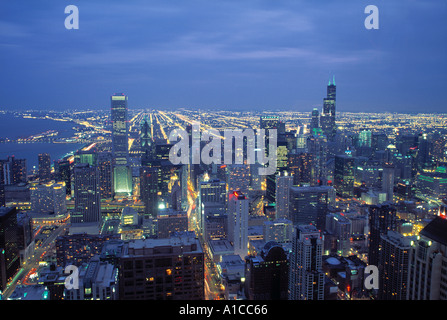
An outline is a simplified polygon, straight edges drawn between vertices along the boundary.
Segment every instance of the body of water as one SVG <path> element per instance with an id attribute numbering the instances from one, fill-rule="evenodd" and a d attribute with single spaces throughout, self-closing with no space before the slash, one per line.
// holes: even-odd
<path id="1" fill-rule="evenodd" d="M 55 130 L 59 132 L 58 137 L 71 137 L 75 132 L 73 128 L 77 124 L 70 122 L 66 122 L 49 120 L 21 118 L 8 114 L 0 114 L 0 138 L 16 139 L 22 137 L 26 137 L 44 132 L 50 130 Z M 52 162 L 62 158 L 68 154 L 81 148 L 85 145 L 77 143 L 0 143 L 0 159 L 5 159 L 9 156 L 14 156 L 17 158 L 27 159 L 27 169 L 29 171 L 38 166 L 38 153 L 46 153 L 50 154 Z"/>

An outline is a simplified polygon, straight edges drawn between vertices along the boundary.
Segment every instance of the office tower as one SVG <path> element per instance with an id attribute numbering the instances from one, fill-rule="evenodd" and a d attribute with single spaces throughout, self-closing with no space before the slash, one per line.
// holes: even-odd
<path id="1" fill-rule="evenodd" d="M 93 167 L 88 164 L 79 164 L 74 167 L 74 194 L 75 200 L 74 209 L 71 216 L 71 220 L 73 223 L 94 222 L 99 222 L 101 219 L 101 209 L 99 181 L 99 171 L 97 167 Z"/>
<path id="2" fill-rule="evenodd" d="M 307 141 L 308 151 L 312 156 L 313 176 L 313 180 L 311 185 L 326 185 L 328 178 L 327 159 L 328 161 L 328 143 L 327 138 L 323 135 L 319 134 L 315 134 L 309 136 Z"/>
<path id="3" fill-rule="evenodd" d="M 142 166 L 140 169 L 140 198 L 144 204 L 144 218 L 154 218 L 157 216 L 157 212 L 159 203 L 159 181 L 160 169 L 156 167 L 152 167 Z"/>
<path id="4" fill-rule="evenodd" d="M 211 204 L 219 204 L 223 207 L 227 206 L 226 205 L 226 200 L 227 196 L 226 185 L 225 181 L 222 181 L 218 179 L 212 179 L 200 182 L 199 186 L 198 195 L 198 208 L 196 209 L 196 213 L 197 225 L 199 226 L 202 233 L 204 232 L 205 222 L 208 217 L 205 213 L 204 206 Z M 237 184 L 233 179 L 231 185 L 234 186 Z"/>
<path id="5" fill-rule="evenodd" d="M 119 260 L 119 274 L 118 279 L 120 300 L 204 300 L 204 253 L 199 241 L 195 237 L 194 233 L 185 233 L 166 239 L 155 239 L 133 240 L 125 243 L 122 254 Z"/>
<path id="6" fill-rule="evenodd" d="M 290 187 L 290 199 L 289 218 L 293 223 L 294 225 L 309 224 L 316 226 L 319 230 L 324 230 L 326 214 L 328 213 L 328 207 L 330 204 L 335 192 L 333 187 L 327 186 L 320 186 L 316 187 Z"/>
<path id="7" fill-rule="evenodd" d="M 347 155 L 336 155 L 335 158 L 334 181 L 334 186 L 336 190 L 337 194 L 343 198 L 350 198 L 354 196 L 354 180 L 355 176 L 354 172 L 355 168 L 355 158 Z"/>
<path id="8" fill-rule="evenodd" d="M 80 266 L 84 263 L 88 263 L 94 256 L 101 253 L 103 248 L 108 241 L 112 240 L 116 241 L 120 239 L 120 234 L 115 234 L 105 235 L 81 233 L 75 233 L 77 234 L 63 235 L 57 237 L 55 245 L 56 249 L 56 260 L 57 266 L 65 268 L 66 266 L 71 264 L 76 266 Z"/>
<path id="9" fill-rule="evenodd" d="M 250 300 L 288 300 L 288 291 L 289 263 L 286 252 L 284 250 L 279 244 L 273 241 L 269 241 L 265 245 L 261 252 L 256 256 L 250 256 L 246 259 L 245 272 L 245 293 L 249 301 Z"/>
<path id="10" fill-rule="evenodd" d="M 279 116 L 261 116 L 260 119 L 260 129 L 266 129 L 264 130 L 273 129 L 279 130 L 280 126 L 280 120 Z M 268 132 L 265 133 L 268 134 Z"/>
<path id="11" fill-rule="evenodd" d="M 234 253 L 244 259 L 247 254 L 248 238 L 248 227 L 249 205 L 249 200 L 241 192 L 235 191 L 229 194 L 228 211 L 228 240 L 233 243 Z"/>
<path id="12" fill-rule="evenodd" d="M 65 291 L 66 300 L 118 300 L 118 285 L 117 281 L 118 277 L 118 268 L 106 261 L 101 261 L 99 255 L 96 255 L 87 263 L 80 266 L 78 270 L 78 288 L 73 288 Z"/>
<path id="13" fill-rule="evenodd" d="M 378 266 L 380 262 L 380 253 L 381 235 L 385 234 L 389 231 L 396 231 L 397 223 L 396 208 L 389 204 L 385 203 L 385 204 L 369 206 L 368 210 L 369 212 L 369 227 L 370 235 L 369 233 L 368 264 L 370 265 L 374 265 Z"/>
<path id="14" fill-rule="evenodd" d="M 394 188 L 394 184 L 395 176 L 394 178 L 395 169 L 394 165 L 385 163 L 383 166 L 382 177 L 382 191 L 386 193 L 386 200 L 389 201 L 393 201 Z"/>
<path id="15" fill-rule="evenodd" d="M 218 179 L 212 179 L 200 182 L 199 186 L 199 190 L 200 200 L 202 203 L 211 202 L 216 203 L 220 203 L 224 205 L 226 204 L 226 186 L 225 182 Z"/>
<path id="16" fill-rule="evenodd" d="M 322 270 L 322 258 L 323 242 L 320 231 L 317 230 L 315 226 L 309 225 L 297 225 L 291 255 L 290 253 L 289 278 L 289 300 L 323 300 L 324 296 L 324 273 Z"/>
<path id="17" fill-rule="evenodd" d="M 291 243 L 292 241 L 293 224 L 291 220 L 285 219 L 277 219 L 272 221 L 264 221 L 263 228 L 263 234 L 265 242 L 274 241 L 281 244 L 286 243 Z"/>
<path id="18" fill-rule="evenodd" d="M 265 154 L 268 155 L 269 153 L 269 145 L 270 145 L 269 141 L 270 137 L 269 130 L 277 130 L 277 137 L 279 137 L 281 129 L 281 122 L 278 116 L 260 116 L 260 129 L 264 129 L 267 136 L 265 144 Z M 269 175 L 265 177 L 266 181 L 266 200 L 270 203 L 275 203 L 275 196 L 276 188 L 275 184 L 276 180 L 275 181 L 276 172 L 275 174 Z M 278 152 L 277 154 L 277 163 L 278 161 Z M 278 165 L 276 171 L 278 173 Z M 278 147 L 278 141 L 277 144 Z M 231 190 L 233 189 L 228 189 Z"/>
<path id="19" fill-rule="evenodd" d="M 397 232 L 393 231 L 388 231 L 387 233 L 381 235 L 381 243 L 379 273 L 379 283 L 378 300 L 406 300 L 408 287 L 409 262 L 413 253 L 412 243 L 417 240 L 416 236 L 409 237 L 405 237 Z"/>
<path id="20" fill-rule="evenodd" d="M 284 138 L 283 134 L 278 136 L 277 144 L 276 157 L 276 173 L 271 175 L 266 175 L 266 200 L 271 204 L 276 203 L 276 176 L 280 175 L 282 171 L 283 172 L 287 170 L 288 161 L 288 157 L 289 151 L 287 147 L 287 142 Z"/>
<path id="21" fill-rule="evenodd" d="M 395 144 L 398 151 L 401 155 L 406 156 L 409 152 L 411 148 L 417 148 L 417 145 L 418 137 L 413 135 L 405 134 L 403 135 L 398 135 L 396 138 L 396 142 Z"/>
<path id="22" fill-rule="evenodd" d="M 367 129 L 361 129 L 358 136 L 358 146 L 361 147 L 371 147 L 372 145 L 372 134 L 371 130 Z"/>
<path id="23" fill-rule="evenodd" d="M 41 181 L 47 181 L 51 180 L 52 177 L 51 172 L 51 162 L 50 155 L 47 153 L 40 153 L 38 156 L 38 175 Z"/>
<path id="24" fill-rule="evenodd" d="M 112 176 L 113 172 L 113 161 L 112 154 L 108 152 L 101 152 L 97 154 L 97 166 L 99 170 L 99 179 L 100 195 L 101 199 L 111 199 L 113 192 Z"/>
<path id="25" fill-rule="evenodd" d="M 21 183 L 27 183 L 27 170 L 26 159 L 17 159 L 13 156 L 8 156 L 7 160 L 1 160 L 0 165 L 2 166 L 3 178 L 4 185 L 9 185 Z"/>
<path id="26" fill-rule="evenodd" d="M 416 185 L 416 194 L 424 196 L 424 197 L 429 196 L 440 199 L 447 197 L 447 173 L 437 170 L 433 172 L 423 172 L 417 176 Z"/>
<path id="27" fill-rule="evenodd" d="M 317 108 L 313 108 L 311 116 L 311 120 L 309 130 L 310 128 L 311 133 L 312 133 L 314 129 L 318 129 L 320 127 L 319 122 L 319 116 L 320 118 L 319 112 Z"/>
<path id="28" fill-rule="evenodd" d="M 112 95 L 111 100 L 112 139 L 113 165 L 113 187 L 115 197 L 126 197 L 132 195 L 132 172 L 129 164 L 128 153 L 129 146 L 128 143 L 128 120 L 127 97 L 122 93 Z"/>
<path id="29" fill-rule="evenodd" d="M 351 221 L 341 213 L 329 213 L 326 217 L 326 223 L 325 228 L 328 233 L 332 236 L 335 241 L 333 246 L 331 249 L 336 252 L 340 255 L 345 256 L 349 255 L 351 243 L 350 241 L 351 237 L 351 233 L 352 225 Z M 325 251 L 330 249 L 325 247 Z"/>
<path id="30" fill-rule="evenodd" d="M 30 187 L 31 211 L 38 213 L 53 213 L 57 216 L 67 213 L 66 198 L 66 192 L 65 187 L 63 182 L 55 183 L 38 184 Z"/>
<path id="31" fill-rule="evenodd" d="M 375 152 L 378 151 L 382 151 L 386 149 L 389 144 L 388 138 L 386 134 L 384 133 L 373 133 L 371 136 L 371 146 Z"/>
<path id="32" fill-rule="evenodd" d="M 335 137 L 336 131 L 336 125 L 335 121 L 336 115 L 336 90 L 335 77 L 333 77 L 332 84 L 330 80 L 327 89 L 327 97 L 323 99 L 323 111 L 320 117 L 320 126 L 323 131 L 324 135 L 327 137 L 328 141 L 333 141 Z"/>
<path id="33" fill-rule="evenodd" d="M 315 178 L 314 179 L 315 173 L 315 168 L 313 164 L 313 154 L 306 152 L 302 152 L 298 153 L 290 153 L 288 156 L 288 169 L 293 177 L 293 185 L 297 185 L 310 184 L 314 182 Z"/>
<path id="34" fill-rule="evenodd" d="M 168 238 L 175 233 L 184 232 L 188 231 L 188 216 L 186 211 L 176 211 L 169 208 L 164 208 L 166 209 L 159 210 L 157 215 L 158 235 L 157 233 L 159 239 L 164 238 Z"/>
<path id="35" fill-rule="evenodd" d="M 446 255 L 447 249 L 447 221 L 444 215 L 435 218 L 419 232 L 420 239 L 412 243 L 415 251 L 411 257 L 409 263 L 410 266 L 408 282 L 408 293 L 407 300 L 447 300 L 447 267 L 447 259 Z"/>
<path id="36" fill-rule="evenodd" d="M 276 176 L 276 219 L 287 219 L 289 215 L 289 203 L 290 189 L 293 185 L 293 177 L 285 171 L 282 175 L 280 174 Z"/>
<path id="37" fill-rule="evenodd" d="M 17 210 L 13 207 L 0 207 L 0 279 L 0 291 L 4 291 L 8 282 L 10 282 L 20 267 L 19 252 L 17 234 Z"/>
<path id="38" fill-rule="evenodd" d="M 235 190 L 239 190 L 243 193 L 248 193 L 250 185 L 250 165 L 242 164 L 232 164 L 228 165 L 227 164 L 228 174 L 227 180 L 228 190 L 232 191 Z"/>
<path id="39" fill-rule="evenodd" d="M 71 174 L 71 170 L 70 161 L 65 158 L 54 162 L 55 170 L 56 181 L 60 181 L 64 183 L 66 192 L 69 195 L 71 195 L 72 187 Z"/>
<path id="40" fill-rule="evenodd" d="M 152 133 L 152 123 L 151 118 L 145 116 L 141 124 L 140 134 L 141 152 L 141 162 L 143 166 L 147 166 L 150 162 L 154 160 L 154 143 Z"/>

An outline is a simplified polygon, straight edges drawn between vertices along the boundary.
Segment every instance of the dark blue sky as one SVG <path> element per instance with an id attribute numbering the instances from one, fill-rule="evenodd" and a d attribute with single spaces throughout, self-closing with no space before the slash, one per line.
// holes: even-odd
<path id="1" fill-rule="evenodd" d="M 321 107 L 328 80 L 335 73 L 337 85 L 337 109 L 344 111 L 446 112 L 447 64 L 447 1 L 443 0 L 347 0 L 307 1 L 293 0 L 137 0 L 133 1 L 59 0 L 19 1 L 7 0 L 0 3 L 0 76 L 1 109 L 27 109 L 108 108 L 110 95 L 115 92 L 125 92 L 129 97 L 129 108 L 173 108 L 270 109 L 309 111 L 314 107 Z M 379 7 L 380 30 L 368 30 L 364 28 L 365 8 L 369 3 Z M 68 30 L 64 28 L 65 7 L 71 4 L 79 6 L 79 30 Z"/>

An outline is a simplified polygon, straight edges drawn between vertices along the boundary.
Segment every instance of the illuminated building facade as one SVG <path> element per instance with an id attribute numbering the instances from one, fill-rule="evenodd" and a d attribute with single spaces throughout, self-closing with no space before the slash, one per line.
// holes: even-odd
<path id="1" fill-rule="evenodd" d="M 122 93 L 112 95 L 111 100 L 111 109 L 112 131 L 112 141 L 113 163 L 113 189 L 115 197 L 129 197 L 132 193 L 132 174 L 129 161 L 128 125 L 128 116 L 127 101 L 128 97 Z"/>
<path id="2" fill-rule="evenodd" d="M 204 253 L 199 241 L 195 237 L 194 233 L 183 233 L 164 239 L 153 239 L 135 240 L 125 243 L 122 254 L 119 260 L 119 294 L 120 300 L 204 300 Z"/>
<path id="3" fill-rule="evenodd" d="M 324 278 L 325 274 L 322 270 L 322 258 L 323 242 L 320 231 L 314 226 L 310 225 L 297 225 L 291 255 L 290 255 L 289 278 L 289 300 L 323 300 L 324 296 Z"/>

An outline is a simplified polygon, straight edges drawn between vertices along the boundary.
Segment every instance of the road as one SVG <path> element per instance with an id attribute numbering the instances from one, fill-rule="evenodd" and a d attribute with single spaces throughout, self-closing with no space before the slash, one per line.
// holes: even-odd
<path id="1" fill-rule="evenodd" d="M 60 226 L 51 233 L 41 244 L 35 251 L 34 255 L 29 258 L 22 266 L 19 270 L 16 275 L 13 279 L 8 285 L 3 294 L 3 299 L 7 299 L 14 292 L 15 288 L 25 280 L 28 279 L 29 275 L 37 270 L 39 266 L 39 262 L 42 261 L 46 253 L 54 247 L 56 238 L 63 233 L 66 227 L 66 224 Z"/>

